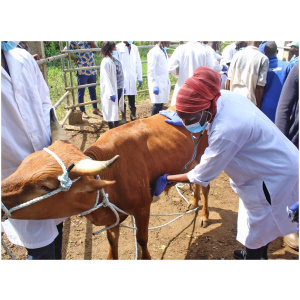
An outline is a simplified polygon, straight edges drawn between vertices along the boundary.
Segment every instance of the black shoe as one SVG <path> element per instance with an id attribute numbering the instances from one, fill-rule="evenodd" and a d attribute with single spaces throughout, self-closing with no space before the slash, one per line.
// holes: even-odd
<path id="1" fill-rule="evenodd" d="M 246 258 L 246 254 L 247 254 L 245 250 L 235 250 L 234 253 L 234 258 L 238 260 L 245 260 Z"/>

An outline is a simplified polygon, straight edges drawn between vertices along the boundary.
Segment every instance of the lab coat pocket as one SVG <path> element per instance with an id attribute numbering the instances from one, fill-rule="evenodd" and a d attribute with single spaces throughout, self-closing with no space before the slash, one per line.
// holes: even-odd
<path id="1" fill-rule="evenodd" d="M 266 212 L 266 206 L 269 205 L 265 198 L 265 196 L 262 187 L 259 187 L 255 185 L 251 185 L 247 186 L 241 186 L 236 189 L 238 194 L 242 200 L 246 209 L 247 209 L 250 214 L 257 215 L 264 215 Z"/>

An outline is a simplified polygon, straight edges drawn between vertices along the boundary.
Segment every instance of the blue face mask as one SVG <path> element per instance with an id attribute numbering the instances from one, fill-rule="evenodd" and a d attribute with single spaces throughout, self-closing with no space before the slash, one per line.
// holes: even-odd
<path id="1" fill-rule="evenodd" d="M 134 42 L 132 41 L 128 41 L 127 40 L 128 44 L 132 44 Z"/>
<path id="2" fill-rule="evenodd" d="M 193 124 L 188 125 L 184 125 L 188 131 L 192 132 L 193 133 L 197 133 L 201 132 L 205 130 L 208 124 L 207 118 L 209 113 L 209 115 L 211 115 L 210 112 L 206 111 L 206 120 L 204 124 L 202 126 L 200 123 L 201 117 L 202 119 L 203 112 L 203 110 L 200 118 L 199 121 Z"/>
<path id="3" fill-rule="evenodd" d="M 5 51 L 9 51 L 13 49 L 17 46 L 19 42 L 11 41 L 6 41 L 8 42 L 1 41 L 1 49 Z"/>
<path id="4" fill-rule="evenodd" d="M 112 51 L 111 53 L 112 55 L 116 55 L 117 53 L 117 51 Z"/>
<path id="5" fill-rule="evenodd" d="M 168 47 L 162 47 L 163 50 L 167 51 Z"/>
<path id="6" fill-rule="evenodd" d="M 219 53 L 219 50 L 216 50 L 216 53 Z"/>
<path id="7" fill-rule="evenodd" d="M 187 130 L 188 130 L 193 133 L 198 133 L 205 130 L 208 123 L 209 122 L 205 122 L 204 125 L 200 126 L 202 125 L 198 122 L 187 126 L 185 126 Z"/>

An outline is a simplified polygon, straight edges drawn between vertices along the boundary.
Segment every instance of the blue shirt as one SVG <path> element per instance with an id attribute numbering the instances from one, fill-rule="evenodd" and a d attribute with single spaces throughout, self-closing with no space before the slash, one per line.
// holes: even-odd
<path id="1" fill-rule="evenodd" d="M 78 68 L 95 66 L 94 53 L 92 52 L 76 52 L 77 59 L 77 66 Z M 69 49 L 71 50 L 80 49 L 86 49 L 91 48 L 89 42 L 85 41 L 72 41 L 71 40 Z M 79 70 L 77 71 L 79 75 L 88 75 L 88 76 L 97 74 L 96 69 L 91 69 L 87 70 Z"/>
<path id="2" fill-rule="evenodd" d="M 294 57 L 296 56 L 294 55 L 289 62 L 290 66 L 291 69 L 297 62 L 299 62 L 299 55 L 298 57 Z"/>
<path id="3" fill-rule="evenodd" d="M 263 94 L 261 102 L 261 111 L 265 113 L 275 124 L 275 118 L 276 110 L 281 92 L 284 83 L 290 70 L 291 70 L 291 66 L 286 62 L 280 60 L 275 56 L 269 57 L 269 69 L 267 75 L 266 83 Z"/>

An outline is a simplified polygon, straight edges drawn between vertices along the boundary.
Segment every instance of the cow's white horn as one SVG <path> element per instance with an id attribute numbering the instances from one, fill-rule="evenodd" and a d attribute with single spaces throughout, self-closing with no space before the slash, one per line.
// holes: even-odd
<path id="1" fill-rule="evenodd" d="M 76 173 L 82 175 L 94 175 L 94 176 L 105 172 L 106 171 L 119 159 L 119 155 L 116 155 L 115 157 L 110 160 L 106 161 L 95 161 L 90 159 L 86 159 L 79 161 L 71 171 L 70 173 Z"/>
<path id="2" fill-rule="evenodd" d="M 50 121 L 51 133 L 51 137 L 52 143 L 53 143 L 58 140 L 68 140 L 67 136 L 65 132 L 62 128 L 57 119 L 54 112 L 54 108 L 51 108 L 50 113 Z"/>

